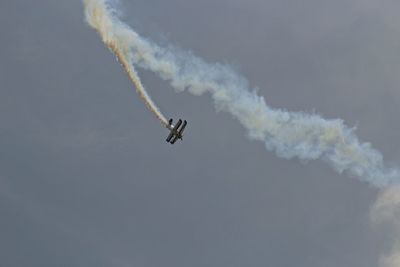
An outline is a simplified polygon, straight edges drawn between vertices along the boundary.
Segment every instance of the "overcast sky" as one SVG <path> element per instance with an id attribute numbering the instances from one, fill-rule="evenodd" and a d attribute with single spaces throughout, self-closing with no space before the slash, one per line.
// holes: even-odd
<path id="1" fill-rule="evenodd" d="M 387 232 L 370 224 L 370 209 L 380 192 L 366 184 L 336 173 L 323 163 L 281 159 L 265 149 L 263 143 L 247 140 L 244 129 L 228 114 L 215 112 L 210 96 L 195 97 L 186 93 L 177 94 L 165 83 L 151 73 L 140 71 L 143 83 L 166 117 L 187 119 L 189 123 L 184 140 L 172 146 L 164 142 L 168 133 L 145 107 L 114 57 L 102 44 L 96 32 L 85 24 L 81 0 L 38 0 L 0 1 L 0 266 L 15 267 L 32 266 L 201 267 L 338 267 L 377 267 L 379 258 L 391 243 Z M 141 34 L 161 44 L 172 43 L 210 61 L 231 64 L 249 80 L 270 106 L 295 111 L 317 112 L 327 118 L 343 118 L 348 126 L 357 126 L 357 135 L 381 151 L 389 164 L 400 165 L 399 135 L 400 75 L 400 1 L 348 0 L 327 1 L 315 0 L 120 0 L 124 20 Z"/>

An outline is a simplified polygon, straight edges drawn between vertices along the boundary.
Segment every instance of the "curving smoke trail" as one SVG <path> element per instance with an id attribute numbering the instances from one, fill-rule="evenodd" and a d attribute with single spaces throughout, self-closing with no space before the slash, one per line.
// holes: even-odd
<path id="1" fill-rule="evenodd" d="M 97 30 L 106 46 L 114 53 L 120 63 L 142 99 L 143 99 L 146 105 L 164 125 L 167 125 L 167 120 L 163 114 L 159 110 L 145 90 L 138 75 L 135 70 L 131 61 L 132 56 L 130 46 L 130 42 L 125 38 L 126 34 L 123 32 L 127 30 L 123 25 L 113 18 L 111 10 L 106 1 L 84 0 L 86 16 L 88 23 Z"/>
<path id="2" fill-rule="evenodd" d="M 400 186 L 393 186 L 382 191 L 374 204 L 371 209 L 370 217 L 371 221 L 374 225 L 383 225 L 387 227 L 383 228 L 386 230 L 387 234 L 390 234 L 391 249 L 387 252 L 381 257 L 379 266 L 384 267 L 396 267 L 400 266 Z"/>
<path id="3" fill-rule="evenodd" d="M 86 18 L 89 24 L 100 32 L 104 41 L 115 53 L 129 74 L 135 77 L 138 90 L 149 106 L 165 124 L 165 120 L 151 101 L 141 85 L 132 67 L 133 64 L 157 74 L 163 79 L 169 81 L 172 87 L 179 91 L 186 90 L 195 95 L 207 93 L 211 95 L 218 110 L 229 112 L 246 128 L 251 139 L 263 141 L 268 149 L 276 152 L 280 157 L 289 158 L 296 157 L 303 160 L 321 159 L 329 164 L 340 173 L 344 172 L 361 180 L 366 181 L 375 186 L 380 187 L 396 184 L 400 181 L 400 171 L 395 168 L 389 168 L 385 166 L 382 155 L 369 144 L 360 142 L 352 129 L 344 125 L 341 119 L 327 120 L 317 115 L 269 108 L 266 104 L 264 98 L 249 89 L 248 82 L 229 67 L 221 64 L 209 64 L 190 53 L 181 51 L 173 47 L 161 47 L 140 36 L 131 28 L 119 20 L 112 5 L 113 0 L 83 0 L 86 10 Z"/>

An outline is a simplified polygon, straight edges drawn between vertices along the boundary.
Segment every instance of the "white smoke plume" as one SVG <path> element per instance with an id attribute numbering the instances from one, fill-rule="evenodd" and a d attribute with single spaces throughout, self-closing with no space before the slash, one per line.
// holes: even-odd
<path id="1" fill-rule="evenodd" d="M 364 143 L 359 141 L 353 130 L 345 125 L 341 119 L 327 120 L 318 115 L 270 108 L 263 98 L 249 88 L 247 80 L 232 70 L 229 66 L 218 64 L 210 64 L 188 52 L 184 52 L 171 46 L 167 47 L 162 47 L 140 36 L 131 28 L 119 20 L 114 9 L 112 0 L 83 0 L 88 23 L 100 33 L 104 41 L 115 53 L 129 74 L 139 81 L 133 69 L 132 64 L 153 72 L 157 74 L 163 79 L 170 82 L 171 86 L 178 91 L 186 90 L 195 95 L 209 93 L 213 99 L 217 110 L 229 112 L 247 129 L 250 138 L 264 142 L 268 150 L 275 151 L 279 157 L 290 158 L 296 157 L 302 160 L 310 160 L 321 159 L 329 164 L 340 173 L 345 172 L 349 175 L 378 187 L 382 187 L 398 183 L 400 179 L 399 169 L 385 167 L 381 153 L 372 147 L 370 143 Z M 140 83 L 136 82 L 139 92 L 150 107 L 165 124 L 165 119 L 150 100 Z"/>
<path id="2" fill-rule="evenodd" d="M 389 228 L 387 229 L 393 243 L 391 250 L 384 256 L 380 260 L 380 267 L 400 267 L 400 186 L 389 188 L 383 192 L 373 206 L 371 210 L 371 219 L 374 224 L 379 225 L 384 225 Z"/>

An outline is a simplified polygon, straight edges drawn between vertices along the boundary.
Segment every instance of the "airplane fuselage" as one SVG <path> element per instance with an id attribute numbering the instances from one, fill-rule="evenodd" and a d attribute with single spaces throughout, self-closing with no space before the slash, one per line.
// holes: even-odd
<path id="1" fill-rule="evenodd" d="M 169 129 L 174 136 L 178 136 L 179 139 L 182 139 L 183 135 L 184 134 L 180 134 L 179 131 L 174 129 L 175 127 L 175 126 L 171 124 L 172 125 L 167 125 L 166 128 Z"/>

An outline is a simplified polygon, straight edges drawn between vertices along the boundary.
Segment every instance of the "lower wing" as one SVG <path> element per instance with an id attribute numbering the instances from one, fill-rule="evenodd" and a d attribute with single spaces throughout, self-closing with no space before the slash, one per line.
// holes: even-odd
<path id="1" fill-rule="evenodd" d="M 169 142 L 170 142 L 174 135 L 172 132 L 171 132 L 167 138 L 166 141 Z"/>
<path id="2" fill-rule="evenodd" d="M 178 140 L 179 136 L 177 134 L 171 142 L 171 144 L 173 144 Z"/>

